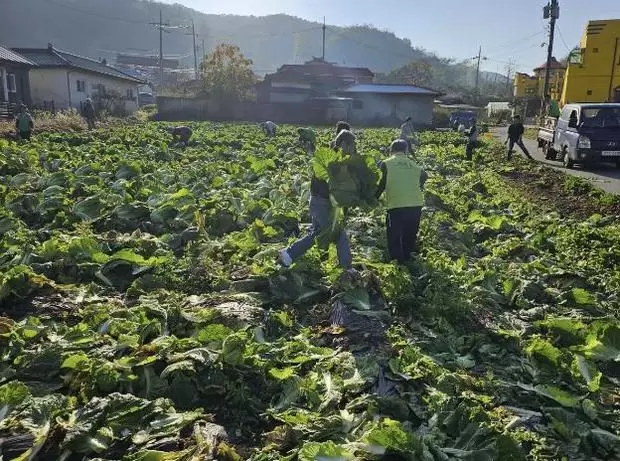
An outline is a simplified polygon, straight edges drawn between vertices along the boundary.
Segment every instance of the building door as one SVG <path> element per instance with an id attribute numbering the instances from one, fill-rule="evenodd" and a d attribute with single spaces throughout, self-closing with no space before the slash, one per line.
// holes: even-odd
<path id="1" fill-rule="evenodd" d="M 6 70 L 4 67 L 0 67 L 0 102 L 7 102 L 8 100 L 8 89 L 6 79 L 6 74 L 7 76 Z"/>
<path id="2" fill-rule="evenodd" d="M 618 87 L 616 87 L 615 90 L 614 102 L 620 103 L 620 86 Z"/>

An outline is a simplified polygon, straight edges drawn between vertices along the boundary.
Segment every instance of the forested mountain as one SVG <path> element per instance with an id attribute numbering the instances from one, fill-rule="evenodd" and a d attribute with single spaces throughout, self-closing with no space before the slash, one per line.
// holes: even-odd
<path id="1" fill-rule="evenodd" d="M 204 14 L 180 5 L 168 5 L 146 0 L 2 0 L 0 8 L 0 43 L 13 47 L 45 47 L 50 41 L 57 47 L 95 58 L 107 58 L 112 62 L 117 52 L 156 55 L 159 49 L 159 34 L 156 28 L 148 23 L 158 21 L 161 8 L 164 21 L 174 26 L 190 25 L 193 19 L 198 35 L 197 47 L 202 48 L 203 39 L 207 53 L 222 41 L 238 45 L 244 54 L 253 60 L 255 73 L 260 74 L 272 72 L 284 63 L 301 63 L 321 54 L 322 33 L 320 24 L 285 15 L 275 15 L 263 17 Z M 422 44 L 412 44 L 409 40 L 398 38 L 392 33 L 367 26 L 342 27 L 328 26 L 326 37 L 326 60 L 344 65 L 368 67 L 376 73 L 388 73 L 413 61 L 424 61 L 432 67 L 431 85 L 448 92 L 455 92 L 473 86 L 476 71 L 470 66 L 453 64 L 450 60 L 442 59 L 425 51 Z M 168 56 L 183 56 L 185 65 L 193 65 L 192 42 L 191 29 L 175 29 L 164 35 L 164 53 Z M 485 73 L 482 79 L 497 79 L 494 75 Z"/>

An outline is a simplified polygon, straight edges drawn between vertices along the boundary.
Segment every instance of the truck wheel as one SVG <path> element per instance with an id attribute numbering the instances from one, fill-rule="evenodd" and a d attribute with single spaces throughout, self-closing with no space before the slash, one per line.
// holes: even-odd
<path id="1" fill-rule="evenodd" d="M 570 157 L 569 153 L 567 149 L 564 149 L 563 154 L 564 154 L 563 159 L 564 168 L 571 169 L 574 167 L 574 162 Z"/>
<path id="2" fill-rule="evenodd" d="M 545 148 L 544 146 L 545 159 L 548 160 L 555 160 L 556 158 L 556 154 L 554 150 L 550 146 L 546 146 Z"/>

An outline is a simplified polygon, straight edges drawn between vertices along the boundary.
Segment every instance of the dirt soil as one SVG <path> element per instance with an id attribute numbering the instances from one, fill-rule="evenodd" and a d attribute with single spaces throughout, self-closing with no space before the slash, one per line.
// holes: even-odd
<path id="1" fill-rule="evenodd" d="M 545 210 L 558 212 L 562 217 L 569 217 L 587 219 L 594 214 L 620 217 L 620 199 L 612 196 L 596 189 L 586 182 L 580 183 L 577 187 L 569 185 L 566 174 L 547 168 L 537 170 L 514 170 L 503 174 L 503 178 L 523 194 L 527 200 L 539 205 Z"/>

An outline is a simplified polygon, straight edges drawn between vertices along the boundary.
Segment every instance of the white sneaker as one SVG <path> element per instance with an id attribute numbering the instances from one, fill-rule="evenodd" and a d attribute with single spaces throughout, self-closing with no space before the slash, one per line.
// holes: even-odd
<path id="1" fill-rule="evenodd" d="M 278 259 L 281 265 L 287 268 L 291 266 L 293 264 L 293 260 L 286 249 L 279 251 L 279 255 Z"/>

